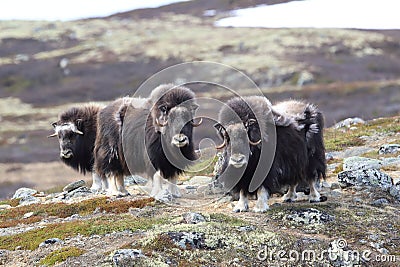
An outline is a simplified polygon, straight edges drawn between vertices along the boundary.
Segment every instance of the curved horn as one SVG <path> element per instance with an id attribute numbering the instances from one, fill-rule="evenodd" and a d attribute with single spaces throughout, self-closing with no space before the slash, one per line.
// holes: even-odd
<path id="1" fill-rule="evenodd" d="M 81 131 L 77 129 L 76 129 L 72 132 L 74 132 L 78 134 L 83 135 L 85 134 Z"/>
<path id="2" fill-rule="evenodd" d="M 201 117 L 198 123 L 191 122 L 191 123 L 193 127 L 197 127 L 201 125 L 203 121 L 203 117 L 202 119 Z"/>
<path id="3" fill-rule="evenodd" d="M 165 123 L 160 123 L 158 119 L 159 118 L 155 118 L 155 121 L 157 125 L 161 127 L 165 127 L 168 123 L 168 121 L 163 122 Z"/>
<path id="4" fill-rule="evenodd" d="M 225 147 L 226 145 L 226 139 L 224 139 L 224 141 L 221 145 L 217 146 L 214 147 L 217 149 L 221 149 Z"/>
<path id="5" fill-rule="evenodd" d="M 249 144 L 255 146 L 261 143 L 262 140 L 261 139 L 255 142 L 252 142 L 249 138 Z"/>
<path id="6" fill-rule="evenodd" d="M 57 133 L 53 133 L 53 134 L 47 136 L 47 138 L 55 137 L 59 135 Z"/>

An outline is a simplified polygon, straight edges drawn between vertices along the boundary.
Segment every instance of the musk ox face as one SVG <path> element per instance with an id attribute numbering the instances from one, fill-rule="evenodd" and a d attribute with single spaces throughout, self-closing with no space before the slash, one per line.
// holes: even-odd
<path id="1" fill-rule="evenodd" d="M 60 149 L 60 158 L 64 160 L 70 159 L 74 157 L 74 153 L 79 142 L 80 136 L 83 135 L 83 132 L 79 130 L 81 122 L 81 120 L 77 120 L 75 123 L 71 122 L 56 122 L 52 124 L 54 128 L 55 133 L 49 136 L 50 137 L 57 136 L 59 141 Z"/>
<path id="2" fill-rule="evenodd" d="M 165 141 L 178 148 L 183 148 L 189 146 L 192 141 L 191 139 L 193 128 L 199 126 L 201 122 L 201 120 L 197 123 L 194 122 L 194 114 L 198 107 L 194 99 L 187 99 L 180 103 L 180 99 L 175 96 L 174 98 L 175 89 L 172 89 L 157 101 L 152 110 L 153 122 L 155 126 L 155 130 L 161 133 Z"/>
<path id="3" fill-rule="evenodd" d="M 244 120 L 236 123 L 226 125 L 225 127 L 218 123 L 213 126 L 218 130 L 219 134 L 223 140 L 223 143 L 219 146 L 216 147 L 219 149 L 224 148 L 225 155 L 226 161 L 225 168 L 229 166 L 233 167 L 238 169 L 246 167 L 250 157 L 254 151 L 261 142 L 261 137 L 260 130 L 258 124 L 256 120 L 252 118 L 245 118 Z"/>

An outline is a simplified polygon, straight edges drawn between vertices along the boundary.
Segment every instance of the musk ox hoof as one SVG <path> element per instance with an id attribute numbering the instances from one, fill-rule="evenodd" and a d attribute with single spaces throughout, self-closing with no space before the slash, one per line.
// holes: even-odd
<path id="1" fill-rule="evenodd" d="M 312 203 L 324 202 L 327 201 L 327 197 L 325 196 L 320 196 L 319 199 L 310 199 L 309 202 Z"/>
<path id="2" fill-rule="evenodd" d="M 283 202 L 286 203 L 292 203 L 296 201 L 289 198 L 287 199 L 283 199 Z"/>
<path id="3" fill-rule="evenodd" d="M 248 204 L 245 204 L 239 203 L 234 207 L 233 212 L 247 212 L 249 209 Z"/>
<path id="4" fill-rule="evenodd" d="M 265 204 L 263 205 L 256 205 L 254 208 L 254 212 L 257 213 L 262 213 L 266 212 L 269 208 L 269 206 Z"/>

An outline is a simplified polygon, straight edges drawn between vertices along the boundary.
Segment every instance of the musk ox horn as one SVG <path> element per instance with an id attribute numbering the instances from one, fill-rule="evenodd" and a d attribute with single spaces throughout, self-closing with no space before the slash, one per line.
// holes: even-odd
<path id="1" fill-rule="evenodd" d="M 260 144 L 262 140 L 261 139 L 259 140 L 255 142 L 254 142 L 250 140 L 249 141 L 250 145 L 256 146 L 256 145 Z"/>
<path id="2" fill-rule="evenodd" d="M 80 135 L 84 135 L 85 134 L 81 131 L 77 129 L 76 129 L 72 132 L 74 132 Z"/>
<path id="3" fill-rule="evenodd" d="M 47 138 L 55 137 L 59 134 L 56 133 L 54 133 L 52 134 L 47 136 Z"/>
<path id="4" fill-rule="evenodd" d="M 168 123 L 168 121 L 166 121 L 163 123 L 161 123 L 158 119 L 157 117 L 155 120 L 156 124 L 160 127 L 165 127 Z"/>
<path id="5" fill-rule="evenodd" d="M 191 123 L 193 127 L 197 127 L 201 125 L 203 121 L 203 118 L 200 118 L 199 122 L 195 123 L 196 122 L 191 122 Z"/>
<path id="6" fill-rule="evenodd" d="M 224 141 L 221 145 L 217 146 L 214 147 L 217 149 L 221 149 L 225 147 L 226 145 L 226 139 L 224 139 Z"/>

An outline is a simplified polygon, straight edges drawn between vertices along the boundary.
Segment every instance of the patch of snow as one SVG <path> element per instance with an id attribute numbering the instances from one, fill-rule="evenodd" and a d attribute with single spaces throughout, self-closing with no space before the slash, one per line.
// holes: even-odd
<path id="1" fill-rule="evenodd" d="M 232 12 L 232 17 L 222 19 L 216 22 L 214 26 L 225 27 L 254 27 L 277 28 L 345 28 L 368 29 L 400 29 L 400 21 L 398 18 L 398 11 L 400 8 L 400 2 L 395 0 L 366 1 L 364 0 L 307 0 L 305 1 L 295 1 L 281 4 L 271 5 L 263 5 L 251 8 L 239 9 Z"/>

